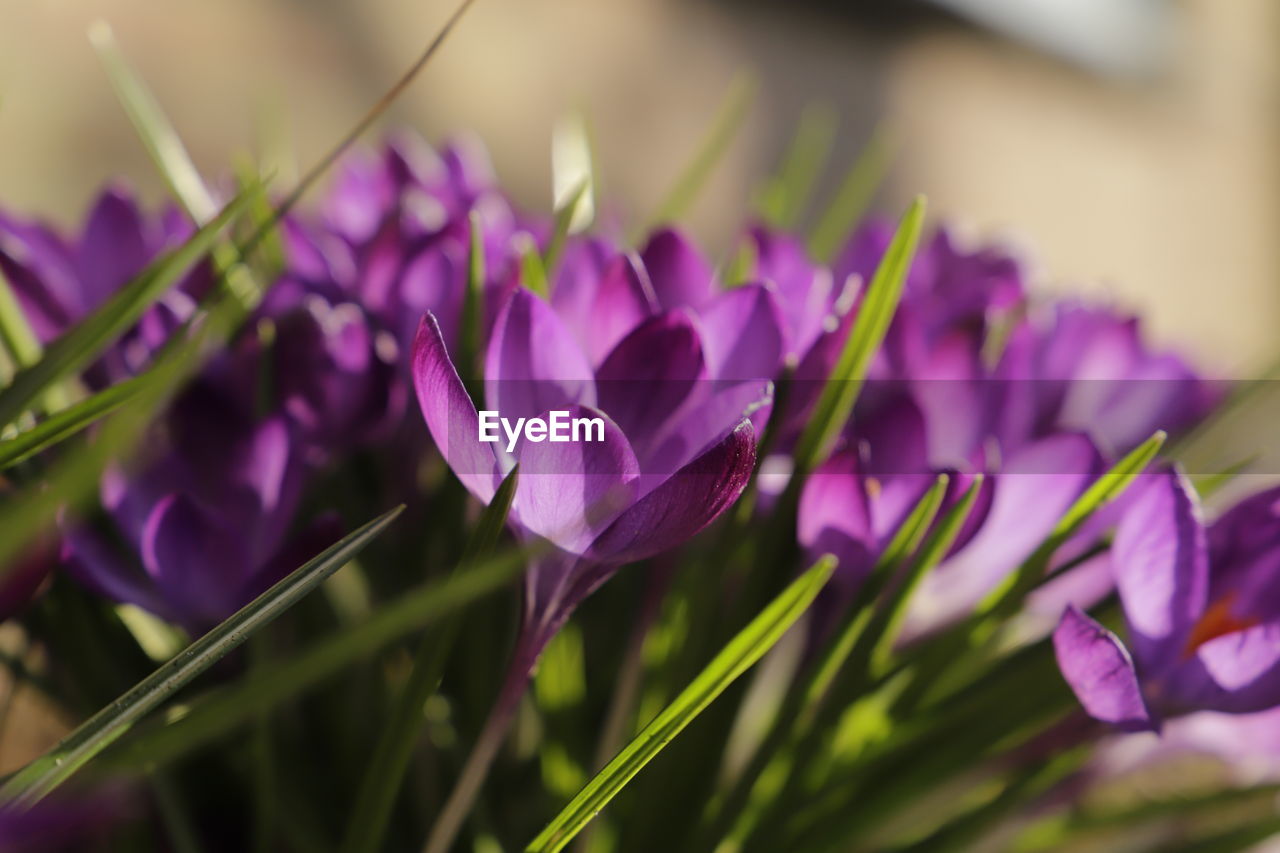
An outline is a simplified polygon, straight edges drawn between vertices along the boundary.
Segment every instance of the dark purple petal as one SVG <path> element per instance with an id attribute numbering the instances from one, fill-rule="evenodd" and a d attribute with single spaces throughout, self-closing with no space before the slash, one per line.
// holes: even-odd
<path id="1" fill-rule="evenodd" d="M 224 526 L 208 512 L 197 506 L 185 496 L 175 494 L 163 499 L 155 506 L 144 530 L 141 552 L 142 563 L 166 601 L 186 624 L 216 623 L 245 603 L 239 599 L 240 591 L 255 567 L 242 544 L 243 531 Z"/>
<path id="2" fill-rule="evenodd" d="M 670 477 L 668 481 L 631 507 L 599 536 L 592 547 L 590 556 L 604 562 L 619 564 L 647 558 L 684 542 L 709 524 L 737 499 L 749 480 L 756 459 L 756 438 L 749 421 L 745 420 L 720 443 Z"/>
<path id="3" fill-rule="evenodd" d="M 650 471 L 648 462 L 653 446 L 664 425 L 678 417 L 682 407 L 707 376 L 700 332 L 695 320 L 687 311 L 666 312 L 645 322 L 620 342 L 602 363 L 596 375 L 600 406 L 624 431 L 635 448 L 646 472 Z"/>
<path id="4" fill-rule="evenodd" d="M 437 321 L 429 312 L 423 319 L 416 336 L 413 353 L 413 371 L 415 388 L 423 415 L 436 446 L 459 479 L 474 496 L 486 503 L 493 498 L 500 478 L 494 445 L 480 442 L 478 413 L 448 355 Z"/>
<path id="5" fill-rule="evenodd" d="M 773 384 L 766 380 L 746 380 L 741 382 L 705 382 L 696 389 L 701 400 L 692 403 L 666 422 L 649 445 L 651 451 L 643 458 L 641 495 L 645 495 L 672 474 L 719 442 L 739 425 L 743 417 L 747 417 L 757 431 L 767 420 L 772 406 Z"/>
<path id="6" fill-rule="evenodd" d="M 1124 647 L 1115 636 L 1075 607 L 1071 606 L 1066 609 L 1053 636 L 1054 648 L 1060 671 L 1089 716 L 1128 731 L 1155 731 L 1158 727 L 1148 710 L 1142 694 L 1132 660 Z"/>
<path id="7" fill-rule="evenodd" d="M 145 268 L 153 253 L 145 237 L 145 224 L 132 196 L 117 188 L 112 188 L 103 193 L 90 213 L 80 243 L 78 257 L 78 270 L 84 293 L 83 305 L 86 310 L 96 307 Z"/>

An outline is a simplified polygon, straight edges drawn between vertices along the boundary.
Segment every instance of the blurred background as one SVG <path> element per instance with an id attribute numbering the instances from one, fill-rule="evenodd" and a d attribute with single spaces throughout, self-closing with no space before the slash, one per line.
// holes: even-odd
<path id="1" fill-rule="evenodd" d="M 974 234 L 1012 240 L 1031 262 L 1039 287 L 1100 292 L 1146 313 L 1159 340 L 1176 341 L 1224 376 L 1255 376 L 1280 348 L 1271 331 L 1280 312 L 1280 191 L 1277 175 L 1277 8 L 1267 0 L 912 0 L 776 2 L 772 0 L 479 0 L 440 56 L 395 110 L 389 124 L 418 128 L 434 141 L 468 131 L 484 139 L 498 172 L 522 205 L 550 206 L 550 130 L 555 119 L 580 108 L 593 125 L 604 194 L 625 218 L 648 215 L 687 160 L 738 74 L 752 73 L 759 87 L 749 119 L 689 218 L 693 228 L 715 248 L 727 244 L 755 187 L 777 162 L 806 103 L 825 102 L 840 116 L 837 143 L 822 189 L 835 186 L 879 121 L 893 134 L 895 158 L 878 206 L 892 213 L 914 192 L 927 192 L 934 212 Z M 44 0 L 38 3 L 7 1 L 0 13 L 0 205 L 72 223 L 102 180 L 122 175 L 147 194 L 159 196 L 158 182 L 105 80 L 84 33 L 93 20 L 104 19 L 160 98 L 202 167 L 214 175 L 265 133 L 286 141 L 304 165 L 319 156 L 409 63 L 454 5 L 443 0 Z"/>

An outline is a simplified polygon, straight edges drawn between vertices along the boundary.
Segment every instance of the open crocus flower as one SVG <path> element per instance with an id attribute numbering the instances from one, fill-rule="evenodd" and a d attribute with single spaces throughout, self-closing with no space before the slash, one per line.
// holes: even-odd
<path id="1" fill-rule="evenodd" d="M 1247 714 L 1280 705 L 1280 505 L 1280 490 L 1273 489 L 1244 500 L 1209 527 L 1203 523 L 1197 497 L 1183 476 L 1174 472 L 1152 476 L 1127 510 L 1116 530 L 1111 562 L 1128 630 L 1127 644 L 1073 606 L 1066 610 L 1053 637 L 1060 670 L 1089 715 L 1127 730 L 1158 730 L 1161 718 L 1202 710 Z"/>
<path id="2" fill-rule="evenodd" d="M 479 441 L 479 414 L 448 354 L 438 320 L 429 313 L 421 323 L 414 349 L 414 375 L 419 401 L 432 436 L 458 478 L 480 501 L 490 502 L 502 477 L 518 462 L 521 471 L 510 519 L 518 533 L 543 537 L 555 546 L 554 552 L 538 560 L 528 573 L 525 631 L 535 649 L 551 637 L 575 606 L 621 564 L 640 560 L 680 544 L 714 520 L 743 491 L 755 462 L 756 437 L 750 415 L 769 403 L 772 389 L 768 381 L 727 382 L 711 380 L 714 358 L 701 323 L 690 311 L 678 310 L 657 314 L 623 337 L 595 368 L 550 305 L 524 288 L 515 291 L 500 312 L 488 345 L 484 385 L 488 408 L 511 425 L 564 413 L 567 419 L 599 422 L 592 440 L 547 441 L 527 433 L 514 440 L 495 425 L 498 442 Z"/>

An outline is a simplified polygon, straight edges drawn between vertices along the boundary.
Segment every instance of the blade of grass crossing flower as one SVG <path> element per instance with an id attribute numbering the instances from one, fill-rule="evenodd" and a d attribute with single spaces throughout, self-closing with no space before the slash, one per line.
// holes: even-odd
<path id="1" fill-rule="evenodd" d="M 941 507 L 949 482 L 949 475 L 941 474 L 915 505 L 891 538 L 843 619 L 835 638 L 825 645 L 816 661 L 785 694 L 781 707 L 748 763 L 735 777 L 733 784 L 718 807 L 709 811 L 704 819 L 704 849 L 734 849 L 744 840 L 754 826 L 762 805 L 775 787 L 761 780 L 762 776 L 773 768 L 789 769 L 801 735 L 813 730 L 813 721 L 868 623 L 871 606 L 878 597 L 887 577 L 920 545 Z"/>
<path id="2" fill-rule="evenodd" d="M 869 627 L 859 640 L 859 645 L 865 647 L 865 665 L 871 670 L 871 676 L 882 675 L 887 668 L 888 660 L 902 624 L 907 614 L 907 607 L 914 592 L 927 573 L 937 566 L 950 550 L 971 512 L 983 483 L 983 475 L 976 475 L 964 495 L 942 518 L 930 534 L 903 576 L 895 579 L 875 606 Z M 860 653 L 855 648 L 853 657 L 859 661 Z"/>
<path id="3" fill-rule="evenodd" d="M 925 210 L 925 198 L 917 197 L 905 213 L 862 298 L 852 329 L 835 366 L 822 391 L 813 413 L 800 438 L 795 454 L 797 471 L 804 475 L 820 465 L 830 454 L 853 408 L 873 358 L 880 346 L 896 311 L 922 229 Z"/>
<path id="4" fill-rule="evenodd" d="M 8 370 L 1 381 L 6 385 L 13 379 L 13 372 L 34 364 L 40 359 L 43 349 L 1 268 L 0 271 L 0 344 L 1 356 L 6 356 Z M 45 392 L 45 409 L 56 411 L 66 405 L 65 395 L 58 385 Z"/>
<path id="5" fill-rule="evenodd" d="M 726 688 L 764 655 L 807 609 L 829 578 L 835 566 L 834 558 L 824 557 L 785 590 L 720 652 L 693 682 L 665 709 L 567 805 L 526 848 L 531 853 L 553 853 L 566 846 L 625 785 Z"/>
<path id="6" fill-rule="evenodd" d="M 828 104 L 814 104 L 805 108 L 799 120 L 795 134 L 785 154 L 778 172 L 761 187 L 756 199 L 756 209 L 765 222 L 774 227 L 788 230 L 795 227 L 805 208 L 816 180 L 827 162 L 834 144 L 837 114 Z"/>
<path id="7" fill-rule="evenodd" d="M 424 635 L 417 650 L 412 670 L 371 759 L 353 809 L 341 850 L 351 853 L 381 850 L 392 809 L 423 724 L 422 707 L 438 688 L 450 652 L 457 638 L 460 625 L 460 613 L 447 615 L 439 628 Z M 468 572 L 491 554 L 504 527 L 518 481 L 518 466 L 509 473 L 482 514 L 455 572 Z"/>
<path id="8" fill-rule="evenodd" d="M 814 228 L 809 241 L 810 254 L 817 260 L 825 263 L 831 261 L 853 228 L 869 207 L 876 191 L 887 173 L 892 147 L 888 133 L 883 126 L 876 130 L 858 157 L 829 205 Z"/>
<path id="9" fill-rule="evenodd" d="M 0 442 L 0 471 L 21 462 L 44 449 L 60 442 L 82 430 L 100 418 L 111 413 L 137 394 L 149 380 L 144 374 L 119 383 L 69 406 L 10 439 Z"/>
<path id="10" fill-rule="evenodd" d="M 469 571 L 423 585 L 376 611 L 365 620 L 314 643 L 296 657 L 278 662 L 198 702 L 186 715 L 161 728 L 138 735 L 133 741 L 118 748 L 109 759 L 109 766 L 125 768 L 151 765 L 176 760 L 251 721 L 254 716 L 303 692 L 355 662 L 367 658 L 393 641 L 433 623 L 475 600 L 504 587 L 522 571 L 530 555 L 529 549 L 510 549 Z"/>
<path id="11" fill-rule="evenodd" d="M 1018 607 L 1022 599 L 1042 578 L 1048 562 L 1057 548 L 1073 534 L 1095 512 L 1121 495 L 1137 478 L 1157 456 L 1167 437 L 1165 431 L 1158 431 L 1120 460 L 1082 493 L 1059 521 L 1046 539 L 1023 565 L 990 594 L 978 607 L 978 615 L 1006 615 Z"/>
<path id="12" fill-rule="evenodd" d="M 364 525 L 300 567 L 187 648 L 72 732 L 50 751 L 15 774 L 0 789 L 0 802 L 26 809 L 47 795 L 125 732 L 133 723 L 157 707 L 183 686 L 244 642 L 249 636 L 284 612 L 329 576 L 344 566 L 400 514 L 401 506 Z"/>
<path id="13" fill-rule="evenodd" d="M 674 185 L 646 225 L 651 226 L 674 221 L 680 218 L 693 203 L 715 167 L 720 163 L 744 122 L 755 94 L 756 84 L 750 77 L 741 76 L 734 80 L 726 97 L 690 162 L 680 174 Z"/>
<path id="14" fill-rule="evenodd" d="M 179 247 L 156 261 L 100 308 L 47 347 L 39 361 L 18 373 L 10 386 L 0 393 L 0 425 L 11 423 L 53 384 L 88 363 L 109 344 L 138 320 L 149 306 L 175 284 L 186 271 L 208 252 L 221 231 L 247 210 L 262 187 L 257 186 L 233 199 L 217 216 Z"/>

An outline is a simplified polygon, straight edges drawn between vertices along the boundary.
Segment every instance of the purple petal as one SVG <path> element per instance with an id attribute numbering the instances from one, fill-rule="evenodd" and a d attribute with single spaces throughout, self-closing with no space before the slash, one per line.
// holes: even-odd
<path id="1" fill-rule="evenodd" d="M 1247 713 L 1264 710 L 1280 705 L 1280 621 L 1274 621 L 1210 639 L 1196 649 L 1195 660 L 1209 684 L 1188 689 L 1190 685 L 1177 683 L 1180 677 L 1196 685 L 1202 679 L 1179 672 L 1171 680 L 1173 689 L 1181 696 L 1193 691 L 1195 705 L 1202 708 L 1239 713 Z"/>
<path id="2" fill-rule="evenodd" d="M 650 454 L 663 426 L 677 417 L 685 403 L 707 377 L 700 332 L 692 316 L 685 311 L 676 311 L 657 316 L 645 322 L 620 342 L 602 363 L 597 373 L 597 384 L 601 407 L 618 423 L 632 443 L 647 472 Z"/>
<path id="3" fill-rule="evenodd" d="M 1068 433 L 1039 441 L 1010 456 L 994 481 L 992 503 L 982 526 L 963 547 L 923 580 L 909 611 L 909 633 L 925 631 L 956 618 L 974 606 L 1004 578 L 1025 561 L 1046 538 L 1075 499 L 1097 475 L 1101 460 L 1087 437 Z"/>
<path id="4" fill-rule="evenodd" d="M 1146 706 L 1132 661 L 1127 651 L 1115 636 L 1075 607 L 1069 605 L 1052 637 L 1058 665 L 1065 679 L 1088 714 L 1098 720 L 1115 725 L 1125 731 L 1153 731 L 1158 728 Z"/>
<path id="5" fill-rule="evenodd" d="M 585 348 L 592 364 L 599 365 L 618 343 L 648 318 L 660 310 L 657 297 L 641 261 L 633 254 L 619 255 L 608 265 L 599 281 L 588 313 L 581 318 L 580 339 L 586 341 Z"/>
<path id="6" fill-rule="evenodd" d="M 839 561 L 837 571 L 841 577 L 857 582 L 863 578 L 878 557 L 879 538 L 873 530 L 864 477 L 859 474 L 857 455 L 846 451 L 835 454 L 806 480 L 799 504 L 797 519 L 797 538 L 806 551 L 806 561 L 811 562 L 826 552 L 835 555 Z"/>
<path id="7" fill-rule="evenodd" d="M 713 295 L 713 271 L 711 266 L 694 246 L 680 233 L 671 229 L 661 229 L 652 234 L 640 255 L 660 305 L 665 311 L 682 307 L 699 308 Z"/>
<path id="8" fill-rule="evenodd" d="M 1134 653 L 1149 678 L 1175 664 L 1184 652 L 1191 632 L 1206 607 L 1208 571 L 1206 533 L 1200 517 L 1199 504 L 1185 478 L 1175 472 L 1150 475 L 1148 483 L 1134 484 L 1144 488 L 1118 524 L 1112 549 L 1112 561 L 1118 592 L 1124 609 Z"/>
<path id="9" fill-rule="evenodd" d="M 612 523 L 635 499 L 640 467 L 623 431 L 600 412 L 584 407 L 571 407 L 567 419 L 599 418 L 604 424 L 604 441 L 534 441 L 525 436 L 516 449 L 516 457 L 520 465 L 519 482 L 513 510 L 522 525 L 571 554 L 583 554 L 598 534 Z"/>
<path id="10" fill-rule="evenodd" d="M 223 526 L 184 496 L 174 494 L 156 504 L 144 532 L 141 554 L 143 565 L 167 601 L 187 624 L 213 623 L 223 619 L 245 602 L 239 600 L 239 593 L 254 568 L 240 543 L 241 531 Z"/>
<path id="11" fill-rule="evenodd" d="M 486 504 L 493 498 L 500 477 L 493 445 L 479 441 L 479 420 L 477 411 L 449 357 L 436 319 L 428 312 L 421 322 L 415 340 L 413 354 L 413 378 L 421 410 L 435 444 L 460 480 L 472 494 Z"/>
<path id="12" fill-rule="evenodd" d="M 146 266 L 152 254 L 145 238 L 145 226 L 141 215 L 132 197 L 121 190 L 112 188 L 102 194 L 89 215 L 80 244 L 78 256 L 79 273 L 86 296 L 84 306 L 87 310 L 99 305 Z"/>
<path id="13" fill-rule="evenodd" d="M 76 581 L 95 593 L 115 601 L 132 604 L 166 619 L 177 621 L 178 615 L 159 595 L 153 582 L 134 565 L 128 562 L 101 537 L 88 529 L 79 528 L 64 531 L 61 558 L 64 567 Z"/>
<path id="14" fill-rule="evenodd" d="M 757 431 L 768 419 L 773 399 L 773 384 L 767 380 L 746 380 L 741 382 L 704 382 L 695 390 L 702 399 L 689 405 L 675 416 L 667 420 L 649 446 L 650 450 L 643 460 L 641 496 L 647 494 L 667 479 L 672 474 L 722 440 L 739 425 L 743 417 L 748 418 Z"/>
<path id="15" fill-rule="evenodd" d="M 703 327 L 703 340 L 709 375 L 719 379 L 771 379 L 778 374 L 787 349 L 781 311 L 773 294 L 763 285 L 754 284 L 734 288 L 719 295 L 699 312 Z"/>
<path id="16" fill-rule="evenodd" d="M 661 486 L 631 507 L 597 538 L 591 549 L 591 556 L 604 562 L 618 564 L 647 558 L 684 542 L 709 524 L 737 499 L 749 480 L 756 459 L 756 437 L 749 421 L 745 420 L 720 443 L 673 475 Z"/>
<path id="17" fill-rule="evenodd" d="M 757 275 L 776 286 L 783 313 L 786 318 L 790 354 L 801 356 L 806 353 L 821 334 L 823 321 L 832 313 L 838 292 L 830 270 L 816 266 L 811 262 L 801 242 L 792 236 L 757 227 L 752 229 L 750 236 L 756 247 Z"/>
<path id="18" fill-rule="evenodd" d="M 531 418 L 552 410 L 562 410 L 574 405 L 596 405 L 596 392 L 591 368 L 582 352 L 549 305 L 526 289 L 520 288 L 513 293 L 498 317 L 489 343 L 485 371 L 486 400 L 489 407 L 513 423 L 519 418 Z"/>

